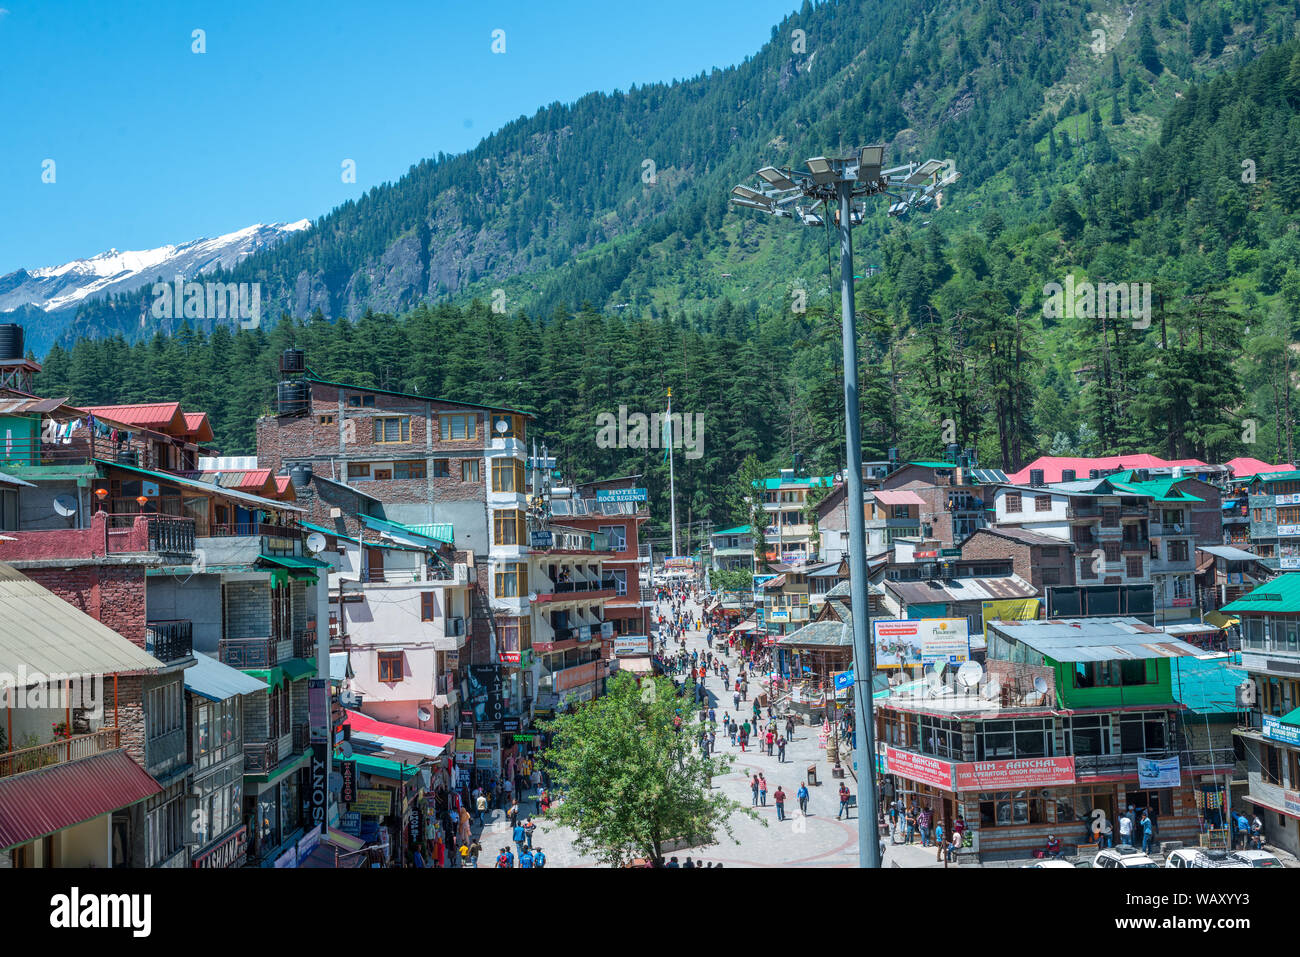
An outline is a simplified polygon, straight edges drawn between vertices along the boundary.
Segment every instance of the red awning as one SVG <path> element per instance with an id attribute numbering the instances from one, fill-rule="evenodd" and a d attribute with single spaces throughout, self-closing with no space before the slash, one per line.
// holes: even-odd
<path id="1" fill-rule="evenodd" d="M 346 710 L 347 718 L 345 723 L 355 731 L 382 737 L 394 738 L 445 749 L 453 740 L 453 735 L 436 733 L 380 721 L 356 711 Z"/>
<path id="2" fill-rule="evenodd" d="M 0 779 L 0 850 L 22 844 L 136 803 L 162 791 L 161 786 L 121 749 Z"/>

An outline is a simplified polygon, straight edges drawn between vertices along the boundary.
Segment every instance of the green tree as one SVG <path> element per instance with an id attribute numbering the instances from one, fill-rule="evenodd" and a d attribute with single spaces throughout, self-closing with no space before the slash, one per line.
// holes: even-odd
<path id="1" fill-rule="evenodd" d="M 701 731 L 691 695 L 678 696 L 673 680 L 663 677 L 638 679 L 621 673 L 609 681 L 605 695 L 543 725 L 553 736 L 544 758 L 563 798 L 549 815 L 558 823 L 576 830 L 575 847 L 612 867 L 623 866 L 638 856 L 662 860 L 664 844 L 680 840 L 693 847 L 718 843 L 719 831 L 735 840 L 731 822 L 738 813 L 760 820 L 752 810 L 712 789 L 712 780 L 729 772 L 733 758 L 703 755 L 697 744 Z"/>

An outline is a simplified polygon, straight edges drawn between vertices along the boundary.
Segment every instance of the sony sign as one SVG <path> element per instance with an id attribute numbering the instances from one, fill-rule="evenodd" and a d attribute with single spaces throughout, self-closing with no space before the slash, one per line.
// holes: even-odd
<path id="1" fill-rule="evenodd" d="M 312 754 L 308 801 L 309 811 L 308 828 L 320 826 L 323 832 L 327 824 L 328 788 L 328 774 L 329 744 L 324 742 L 318 742 L 311 745 Z"/>

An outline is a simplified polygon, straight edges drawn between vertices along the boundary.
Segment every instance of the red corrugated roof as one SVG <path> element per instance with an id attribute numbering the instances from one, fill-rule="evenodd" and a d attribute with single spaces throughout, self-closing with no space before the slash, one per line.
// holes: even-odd
<path id="1" fill-rule="evenodd" d="M 1242 478 L 1249 477 L 1262 473 L 1288 471 L 1294 470 L 1295 466 L 1289 463 L 1269 464 L 1251 457 L 1237 457 L 1225 463 L 1232 470 L 1234 478 Z"/>
<path id="2" fill-rule="evenodd" d="M 0 850 L 30 841 L 136 803 L 161 791 L 161 786 L 122 750 L 117 750 L 0 779 Z"/>
<path id="3" fill-rule="evenodd" d="M 124 424 L 180 436 L 187 435 L 187 425 L 178 402 L 156 403 L 84 407 L 83 411 L 115 420 Z"/>
<path id="4" fill-rule="evenodd" d="M 440 734 L 381 721 L 356 711 L 346 710 L 347 718 L 344 723 L 349 725 L 354 731 L 445 748 L 453 739 L 452 735 Z"/>
<path id="5" fill-rule="evenodd" d="M 215 436 L 205 412 L 184 412 L 183 416 L 187 432 L 190 434 L 195 444 L 199 444 L 214 441 Z"/>
<path id="6" fill-rule="evenodd" d="M 1016 485 L 1029 482 L 1031 470 L 1042 469 L 1044 483 L 1062 482 L 1061 473 L 1063 469 L 1074 469 L 1076 480 L 1087 480 L 1091 469 L 1148 469 L 1180 466 L 1190 469 L 1208 469 L 1208 464 L 1196 459 L 1165 460 L 1151 454 L 1134 454 L 1093 458 L 1041 456 L 1019 471 L 1007 475 L 1008 481 Z"/>
<path id="7" fill-rule="evenodd" d="M 924 505 L 925 501 L 914 491 L 903 489 L 894 490 L 877 490 L 870 493 L 878 502 L 894 505 Z"/>

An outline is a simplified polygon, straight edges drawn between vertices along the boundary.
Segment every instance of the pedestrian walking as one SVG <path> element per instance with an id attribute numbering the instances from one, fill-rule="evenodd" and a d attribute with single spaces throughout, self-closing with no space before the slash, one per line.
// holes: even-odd
<path id="1" fill-rule="evenodd" d="M 1143 854 L 1149 853 L 1152 837 L 1152 830 L 1153 826 L 1150 817 L 1144 810 L 1140 824 L 1142 831 L 1142 848 Z"/>
<path id="2" fill-rule="evenodd" d="M 932 817 L 932 813 L 928 805 L 917 815 L 917 825 L 920 831 L 921 837 L 921 846 L 927 849 L 930 845 L 930 830 Z"/>
<path id="3" fill-rule="evenodd" d="M 942 822 L 938 821 L 935 825 L 934 831 L 934 835 L 936 850 L 936 863 L 944 856 L 946 844 L 944 837 L 944 830 Z"/>
<path id="4" fill-rule="evenodd" d="M 793 716 L 787 716 L 785 724 L 786 734 L 787 740 L 793 740 L 794 736 L 795 722 Z"/>
<path id="5" fill-rule="evenodd" d="M 765 741 L 766 743 L 768 756 L 772 756 L 775 743 L 775 736 L 772 730 L 769 728 L 765 735 Z"/>
<path id="6" fill-rule="evenodd" d="M 780 763 L 785 763 L 785 754 L 787 743 L 787 739 L 783 736 L 778 738 L 777 743 L 778 755 Z"/>
<path id="7" fill-rule="evenodd" d="M 806 783 L 801 783 L 796 793 L 800 808 L 801 814 L 807 816 L 807 807 L 809 796 L 809 792 Z"/>
<path id="8" fill-rule="evenodd" d="M 764 776 L 761 772 L 758 776 L 759 782 L 759 793 L 761 806 L 766 806 L 767 802 L 767 783 Z"/>
<path id="9" fill-rule="evenodd" d="M 778 821 L 785 821 L 784 807 L 786 795 L 779 784 L 773 795 L 774 803 L 776 808 Z"/>
<path id="10" fill-rule="evenodd" d="M 530 850 L 533 846 L 533 838 L 536 827 L 531 816 L 529 816 L 523 826 L 524 831 L 526 835 L 527 845 Z"/>
<path id="11" fill-rule="evenodd" d="M 478 814 L 480 827 L 485 826 L 485 818 L 488 807 L 488 803 L 486 795 L 480 791 L 477 798 L 476 807 Z"/>
<path id="12" fill-rule="evenodd" d="M 756 773 L 751 780 L 751 787 L 753 806 L 757 807 L 759 803 L 759 780 Z M 743 750 L 743 736 L 742 738 L 742 752 Z"/>

